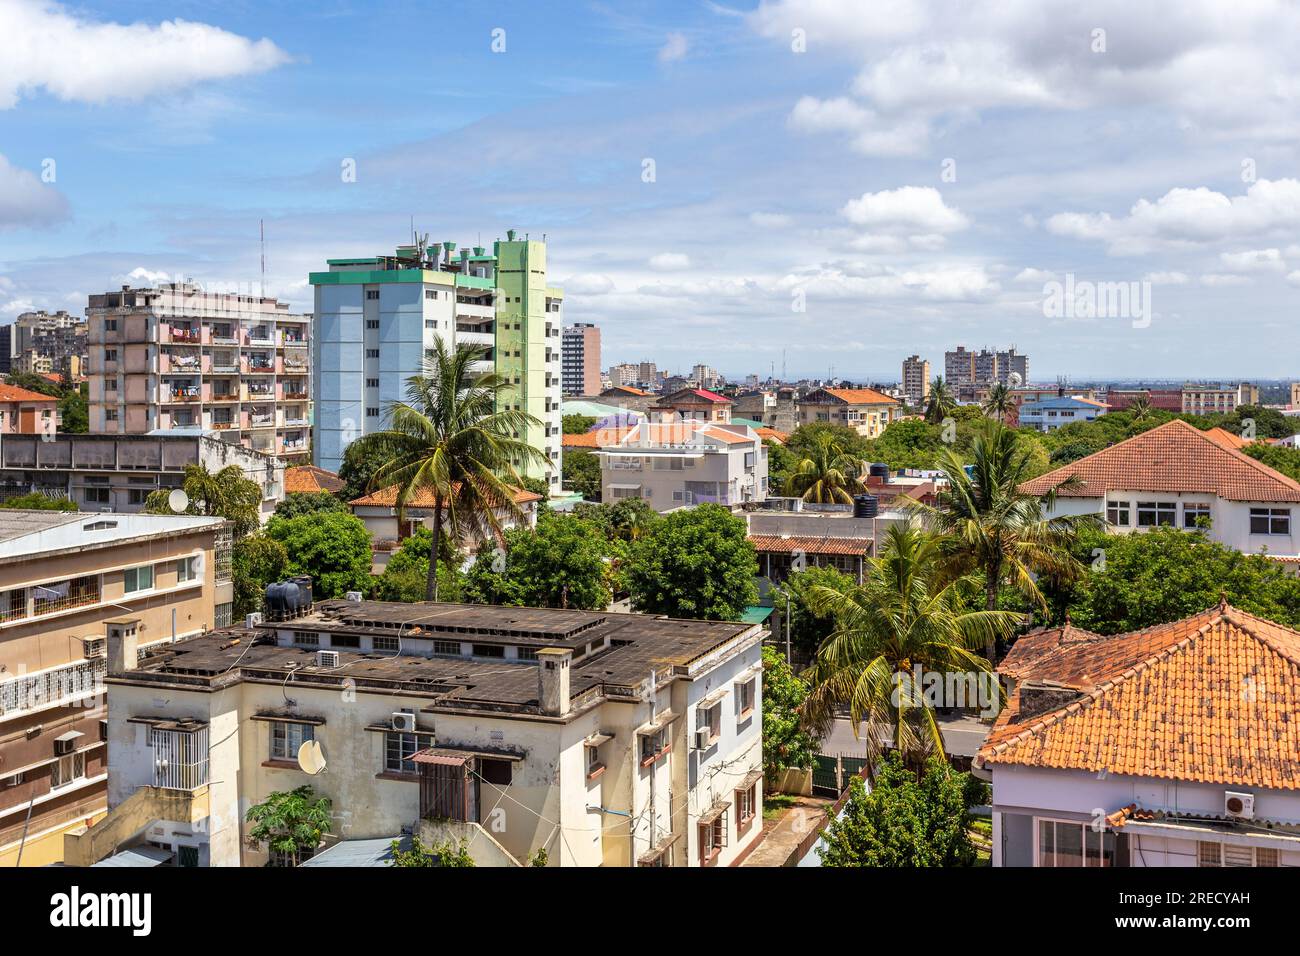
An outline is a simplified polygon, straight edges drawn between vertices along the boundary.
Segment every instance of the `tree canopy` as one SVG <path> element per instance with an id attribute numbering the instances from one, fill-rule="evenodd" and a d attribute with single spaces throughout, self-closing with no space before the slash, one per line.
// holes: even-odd
<path id="1" fill-rule="evenodd" d="M 775 786 L 784 772 L 789 769 L 811 769 L 820 748 L 819 739 L 802 724 L 800 710 L 809 693 L 808 686 L 773 648 L 765 646 L 762 650 L 763 671 L 762 690 L 762 726 L 764 775 L 770 786 Z"/>
<path id="2" fill-rule="evenodd" d="M 322 491 L 315 492 L 298 492 L 286 494 L 276 505 L 274 515 L 283 518 L 291 518 L 321 512 L 335 512 L 350 513 L 350 507 L 334 494 Z"/>
<path id="3" fill-rule="evenodd" d="M 745 521 L 721 505 L 707 504 L 670 513 L 652 525 L 634 544 L 626 575 L 635 610 L 683 618 L 734 620 L 759 598 L 755 581 L 758 569 L 754 548 L 747 539 Z"/>
<path id="4" fill-rule="evenodd" d="M 467 576 L 466 593 L 470 600 L 484 603 L 597 610 L 607 608 L 613 596 L 610 581 L 615 550 L 595 523 L 567 515 L 545 514 L 540 516 L 535 530 L 513 529 L 505 533 L 505 548 L 503 552 L 490 545 L 483 548 Z"/>
<path id="5" fill-rule="evenodd" d="M 287 571 L 290 576 L 306 575 L 312 577 L 314 598 L 338 598 L 350 591 L 368 592 L 370 588 L 372 555 L 370 535 L 362 521 L 351 514 L 336 512 L 319 512 L 291 518 L 272 517 L 266 527 L 266 534 L 283 545 L 288 557 Z"/>

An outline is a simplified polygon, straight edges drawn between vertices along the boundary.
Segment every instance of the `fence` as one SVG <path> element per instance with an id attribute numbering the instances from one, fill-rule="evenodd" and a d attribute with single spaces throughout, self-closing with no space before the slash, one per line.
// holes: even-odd
<path id="1" fill-rule="evenodd" d="M 815 759 L 812 784 L 813 795 L 836 798 L 846 791 L 852 777 L 859 774 L 869 761 L 865 757 L 841 754 L 836 755 L 820 754 Z"/>

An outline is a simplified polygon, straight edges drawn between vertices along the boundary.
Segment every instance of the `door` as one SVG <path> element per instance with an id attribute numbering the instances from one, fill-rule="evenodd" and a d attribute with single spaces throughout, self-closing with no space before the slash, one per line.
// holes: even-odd
<path id="1" fill-rule="evenodd" d="M 19 433 L 26 434 L 35 434 L 37 429 L 36 426 L 36 413 L 35 409 L 29 408 L 21 408 L 19 415 Z"/>

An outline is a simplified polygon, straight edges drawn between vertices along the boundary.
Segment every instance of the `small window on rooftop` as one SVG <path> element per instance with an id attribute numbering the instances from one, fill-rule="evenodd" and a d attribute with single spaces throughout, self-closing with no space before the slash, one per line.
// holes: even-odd
<path id="1" fill-rule="evenodd" d="M 475 657 L 503 658 L 505 649 L 503 645 L 474 644 L 472 652 Z"/>

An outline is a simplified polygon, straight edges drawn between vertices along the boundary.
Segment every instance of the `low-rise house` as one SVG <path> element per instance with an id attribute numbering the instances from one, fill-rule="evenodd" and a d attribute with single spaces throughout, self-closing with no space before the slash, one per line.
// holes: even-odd
<path id="1" fill-rule="evenodd" d="M 611 434 L 599 453 L 602 469 L 602 500 L 608 502 L 631 497 L 644 498 L 656 511 L 665 512 L 677 508 L 710 502 L 731 506 L 764 501 L 768 491 L 768 451 L 761 438 L 749 426 L 716 423 L 684 422 L 673 424 L 639 423 L 616 438 Z"/>
<path id="2" fill-rule="evenodd" d="M 1163 526 L 1203 530 L 1211 539 L 1244 553 L 1261 553 L 1283 557 L 1300 555 L 1300 529 L 1295 520 L 1300 509 L 1300 484 L 1238 450 L 1234 440 L 1221 439 L 1176 419 L 1025 483 L 1021 490 L 1039 495 L 1070 477 L 1078 478 L 1078 486 L 1061 490 L 1047 515 L 1100 514 L 1111 533 L 1128 533 Z"/>
<path id="3" fill-rule="evenodd" d="M 464 841 L 478 865 L 527 865 L 544 849 L 550 866 L 728 866 L 744 855 L 762 831 L 761 627 L 751 624 L 676 620 L 642 615 L 509 607 L 328 601 L 297 618 L 197 637 L 139 659 L 129 640 L 109 645 L 109 815 L 98 825 L 68 838 L 68 861 L 85 863 L 145 842 L 199 866 L 262 865 L 269 853 L 248 847 L 245 813 L 272 793 L 309 785 L 332 800 L 335 821 L 328 842 L 388 839 L 411 829 L 425 841 Z"/>
<path id="4" fill-rule="evenodd" d="M 877 438 L 888 425 L 902 415 L 901 402 L 874 389 L 866 388 L 819 388 L 802 397 L 799 407 L 799 424 L 826 422 L 847 426 L 868 438 Z"/>
<path id="5" fill-rule="evenodd" d="M 1300 866 L 1300 633 L 1224 604 L 1188 618 L 1136 632 L 1102 636 L 1070 626 L 1035 631 L 1020 638 L 998 669 L 1009 685 L 1008 701 L 974 760 L 975 772 L 991 779 L 993 794 L 993 866 L 1053 867 Z"/>
<path id="6" fill-rule="evenodd" d="M 1018 406 L 1016 424 L 1046 432 L 1077 422 L 1091 422 L 1108 410 L 1104 403 L 1078 396 L 1059 395 L 1034 401 L 1027 401 Z"/>
<path id="7" fill-rule="evenodd" d="M 232 598 L 228 539 L 222 536 L 223 519 L 187 516 L 131 515 L 45 511 L 0 510 L 0 867 L 46 865 L 63 859 L 63 833 L 107 812 L 104 695 L 105 647 L 114 634 L 131 633 L 141 649 L 194 636 L 219 624 L 221 607 L 228 625 Z"/>
<path id="8" fill-rule="evenodd" d="M 21 434 L 51 437 L 56 434 L 59 423 L 58 398 L 0 382 L 0 434 L 8 435 Z"/>
<path id="9" fill-rule="evenodd" d="M 725 425 L 731 421 L 731 409 L 733 402 L 728 398 L 703 388 L 685 388 L 666 395 L 648 409 L 651 421 L 665 423 L 684 421 L 713 422 Z"/>
<path id="10" fill-rule="evenodd" d="M 285 469 L 284 490 L 286 494 L 295 493 L 303 494 L 320 493 L 340 494 L 346 487 L 346 482 L 333 472 L 311 465 L 299 465 Z"/>

